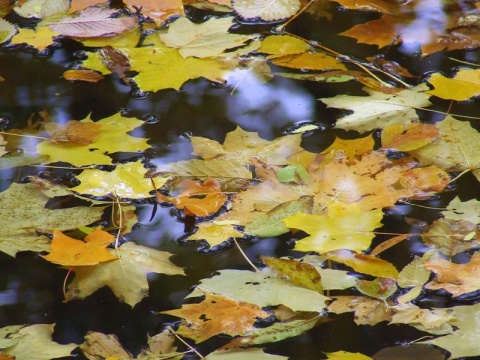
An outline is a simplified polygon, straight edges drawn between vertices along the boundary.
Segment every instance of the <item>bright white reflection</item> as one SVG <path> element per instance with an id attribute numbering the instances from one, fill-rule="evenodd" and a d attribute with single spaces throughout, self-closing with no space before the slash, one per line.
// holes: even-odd
<path id="1" fill-rule="evenodd" d="M 289 126 L 300 121 L 313 121 L 316 100 L 305 90 L 300 87 L 296 86 L 294 82 L 287 79 L 281 79 L 274 84 L 268 82 L 264 83 L 254 74 L 250 71 L 242 70 L 235 70 L 228 79 L 229 84 L 233 87 L 232 95 L 226 98 L 227 110 L 227 116 L 229 120 L 239 125 L 243 128 L 255 131 L 261 132 L 263 136 L 274 137 L 273 129 Z M 285 83 L 281 86 L 279 83 Z"/>

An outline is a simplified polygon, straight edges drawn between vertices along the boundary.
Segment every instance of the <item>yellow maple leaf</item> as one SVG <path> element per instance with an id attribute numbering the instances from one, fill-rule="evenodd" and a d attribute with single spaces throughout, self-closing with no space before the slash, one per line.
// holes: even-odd
<path id="1" fill-rule="evenodd" d="M 113 172 L 102 171 L 97 169 L 86 169 L 77 177 L 81 182 L 81 184 L 70 189 L 82 194 L 87 194 L 95 196 L 105 196 L 109 194 L 113 194 L 121 198 L 136 199 L 140 199 L 154 196 L 149 194 L 152 190 L 151 180 L 145 177 L 146 170 L 140 161 L 132 163 L 118 164 Z M 168 178 L 160 177 L 155 178 L 155 185 L 159 188 L 167 182 Z"/>
<path id="2" fill-rule="evenodd" d="M 44 141 L 38 144 L 36 149 L 39 154 L 50 156 L 47 162 L 67 162 L 73 165 L 78 166 L 93 164 L 112 164 L 112 159 L 104 154 L 119 152 L 136 152 L 144 150 L 148 148 L 147 139 L 132 137 L 126 133 L 142 125 L 144 122 L 140 120 L 132 118 L 125 118 L 118 113 L 96 122 L 100 127 L 96 140 L 90 144 L 86 145 L 71 143 L 60 143 L 56 144 L 49 141 Z M 79 121 L 88 124 L 93 122 L 89 117 Z"/>
<path id="3" fill-rule="evenodd" d="M 328 207 L 328 215 L 306 214 L 298 214 L 284 218 L 283 221 L 289 228 L 302 230 L 309 234 L 307 237 L 297 241 L 295 246 L 295 250 L 304 251 L 315 251 L 321 253 L 341 249 L 350 249 L 354 251 L 362 251 L 368 248 L 374 236 L 373 230 L 381 226 L 381 220 L 383 217 L 383 213 L 381 209 L 372 210 L 367 212 L 362 210 L 358 205 L 341 203 L 334 201 Z"/>
<path id="4" fill-rule="evenodd" d="M 439 73 L 434 73 L 428 80 L 429 83 L 435 88 L 426 92 L 443 99 L 460 101 L 464 101 L 480 94 L 480 69 L 462 69 L 452 78 L 448 78 Z"/>
<path id="5" fill-rule="evenodd" d="M 34 47 L 39 50 L 43 50 L 49 46 L 53 44 L 53 37 L 60 35 L 48 27 L 38 27 L 37 29 L 19 28 L 18 30 L 18 34 L 13 37 L 10 44 L 21 44 L 25 43 L 30 46 Z"/>

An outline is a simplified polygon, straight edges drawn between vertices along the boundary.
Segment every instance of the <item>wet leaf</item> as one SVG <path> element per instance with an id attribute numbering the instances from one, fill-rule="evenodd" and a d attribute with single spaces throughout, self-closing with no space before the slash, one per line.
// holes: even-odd
<path id="1" fill-rule="evenodd" d="M 410 303 L 405 304 L 400 304 L 390 308 L 395 312 L 391 319 L 390 324 L 407 324 L 421 331 L 422 331 L 437 335 L 442 334 L 448 334 L 452 333 L 454 329 L 450 323 L 454 317 L 453 312 L 448 308 L 443 308 L 423 309 Z"/>
<path id="2" fill-rule="evenodd" d="M 357 352 L 357 353 L 348 352 L 344 351 L 338 351 L 336 352 L 332 352 L 330 353 L 326 352 L 327 358 L 333 360 L 370 360 L 368 359 L 374 360 L 370 357 L 362 354 Z"/>
<path id="3" fill-rule="evenodd" d="M 406 123 L 404 124 L 393 124 L 385 127 L 382 132 L 381 137 L 382 147 L 388 149 L 394 149 L 400 151 L 411 151 L 420 148 L 433 142 L 438 137 L 438 130 L 436 126 L 431 124 L 415 123 Z"/>
<path id="4" fill-rule="evenodd" d="M 17 338 L 18 340 L 15 344 L 4 349 L 5 354 L 14 356 L 16 360 L 49 360 L 57 358 L 70 356 L 71 352 L 78 346 L 75 344 L 58 344 L 52 340 L 52 336 L 55 324 L 37 324 L 28 326 L 23 325 L 17 330 L 8 334 L 7 338 Z M 34 353 L 32 353 L 32 349 L 34 349 Z"/>
<path id="5" fill-rule="evenodd" d="M 205 161 L 197 159 L 190 159 L 192 160 L 181 161 L 157 166 L 156 171 L 151 175 L 152 177 L 158 174 L 165 175 L 175 175 L 181 177 L 185 177 L 206 178 L 210 177 L 215 178 L 221 178 L 230 179 L 228 178 L 248 179 L 252 179 L 252 173 L 241 163 L 233 161 L 219 160 L 209 160 Z"/>
<path id="6" fill-rule="evenodd" d="M 85 341 L 79 347 L 87 359 L 91 360 L 102 359 L 133 359 L 133 356 L 128 352 L 124 350 L 117 337 L 113 334 L 104 334 L 99 332 L 89 331 L 85 336 Z"/>
<path id="7" fill-rule="evenodd" d="M 311 213 L 313 206 L 313 197 L 309 196 L 304 196 L 296 200 L 289 201 L 279 205 L 268 212 L 259 216 L 254 220 L 246 225 L 244 229 L 244 233 L 262 237 L 277 236 L 288 232 L 289 229 L 282 220 L 287 217 L 300 212 L 303 213 Z"/>
<path id="8" fill-rule="evenodd" d="M 446 170 L 462 171 L 469 170 L 480 180 L 480 160 L 477 146 L 480 139 L 480 133 L 470 125 L 468 121 L 460 121 L 455 119 L 451 116 L 447 116 L 443 121 L 436 123 L 440 134 L 438 141 L 411 152 L 423 165 L 435 165 Z"/>
<path id="9" fill-rule="evenodd" d="M 63 142 L 69 142 L 78 143 L 84 145 L 88 145 L 94 142 L 97 138 L 101 125 L 97 123 L 85 123 L 80 121 L 70 120 L 64 124 L 52 123 L 48 123 L 45 125 L 45 129 L 49 135 L 52 142 L 56 144 Z"/>
<path id="10" fill-rule="evenodd" d="M 385 301 L 396 292 L 398 288 L 397 288 L 395 280 L 390 278 L 379 277 L 372 280 L 358 280 L 356 287 L 358 291 L 370 297 L 380 299 Z"/>
<path id="11" fill-rule="evenodd" d="M 436 274 L 436 279 L 426 285 L 425 288 L 433 290 L 444 289 L 449 292 L 455 297 L 476 291 L 480 288 L 480 254 L 475 253 L 467 264 L 457 264 L 446 260 L 440 259 L 425 261 L 425 267 Z"/>
<path id="12" fill-rule="evenodd" d="M 357 272 L 374 276 L 388 277 L 396 279 L 398 275 L 398 271 L 393 264 L 377 257 L 354 252 L 346 249 L 347 248 L 328 252 L 322 255 L 324 258 L 344 264 L 352 268 Z"/>
<path id="13" fill-rule="evenodd" d="M 41 191 L 33 184 L 18 184 L 12 183 L 8 189 L 0 193 L 0 201 L 2 205 L 0 208 L 0 226 L 2 229 L 2 233 L 0 237 L 0 250 L 14 257 L 18 251 L 48 251 L 50 247 L 50 241 L 46 236 L 40 235 L 36 232 L 50 233 L 56 228 L 63 231 L 74 229 L 81 225 L 87 225 L 99 220 L 103 214 L 104 207 L 84 207 L 78 206 L 65 209 L 60 209 L 50 210 L 45 208 L 45 204 L 50 198 Z M 29 201 L 18 202 L 18 198 L 25 199 Z"/>
<path id="14" fill-rule="evenodd" d="M 294 15 L 300 8 L 300 0 L 272 0 L 274 1 L 262 0 L 258 1 L 254 0 L 232 0 L 232 6 L 236 13 L 245 20 L 253 20 L 276 21 L 288 18 Z"/>
<path id="15" fill-rule="evenodd" d="M 207 241 L 210 247 L 213 247 L 221 244 L 227 241 L 232 238 L 240 238 L 244 237 L 244 234 L 235 229 L 232 224 L 222 224 L 200 223 L 196 232 L 192 235 L 187 238 L 187 240 L 203 240 Z"/>
<path id="16" fill-rule="evenodd" d="M 14 25 L 7 21 L 3 19 L 0 19 L 0 44 L 1 44 L 8 41 L 13 37 L 17 30 L 16 29 Z"/>
<path id="17" fill-rule="evenodd" d="M 113 73 L 117 74 L 121 78 L 125 84 L 129 85 L 129 79 L 125 73 L 130 70 L 130 64 L 127 55 L 120 51 L 115 49 L 109 45 L 108 45 L 99 50 L 101 55 L 103 64 Z"/>
<path id="18" fill-rule="evenodd" d="M 206 292 L 204 300 L 198 304 L 190 304 L 182 305 L 181 309 L 175 310 L 163 311 L 162 313 L 183 318 L 184 320 L 177 331 L 179 335 L 192 339 L 197 343 L 203 342 L 213 336 L 221 334 L 225 334 L 233 336 L 242 335 L 253 329 L 253 325 L 257 320 L 268 317 L 270 315 L 256 305 L 243 302 L 238 302 L 229 298 L 211 293 Z"/>
<path id="19" fill-rule="evenodd" d="M 185 216 L 206 216 L 216 212 L 220 209 L 227 199 L 226 194 L 221 191 L 220 184 L 214 179 L 209 178 L 201 183 L 201 181 L 183 180 L 180 185 L 183 190 L 177 197 L 165 196 L 160 193 L 156 193 L 157 201 L 161 203 L 166 202 L 170 202 L 178 208 L 184 210 Z"/>
<path id="20" fill-rule="evenodd" d="M 480 224 L 480 203 L 478 200 L 474 199 L 468 201 L 462 202 L 458 196 L 449 203 L 447 207 L 447 211 L 442 211 L 442 213 L 446 218 L 454 220 L 462 220 L 469 221 L 474 224 Z"/>
<path id="21" fill-rule="evenodd" d="M 369 135 L 368 136 L 355 139 L 344 139 L 336 137 L 333 143 L 326 149 L 321 153 L 327 154 L 336 150 L 341 151 L 351 158 L 360 156 L 369 152 L 373 150 L 374 146 L 374 141 L 373 136 Z"/>
<path id="22" fill-rule="evenodd" d="M 356 251 L 362 251 L 368 248 L 374 235 L 371 231 L 380 226 L 383 215 L 382 211 L 379 209 L 367 212 L 363 211 L 355 204 L 344 204 L 336 202 L 328 206 L 328 215 L 304 214 L 299 214 L 288 217 L 282 220 L 289 228 L 302 230 L 309 234 L 307 237 L 297 241 L 294 248 L 299 251 L 314 251 L 323 253 L 328 251 L 347 248 Z"/>
<path id="23" fill-rule="evenodd" d="M 53 15 L 58 14 L 67 13 L 69 6 L 69 1 L 67 0 L 50 1 L 46 0 L 27 0 L 20 3 L 14 7 L 15 12 L 24 17 L 29 18 L 33 17 L 42 19 Z"/>
<path id="24" fill-rule="evenodd" d="M 338 95 L 333 98 L 323 98 L 319 99 L 329 107 L 349 109 L 353 111 L 353 114 L 347 115 L 337 120 L 336 126 L 343 129 L 350 130 L 355 130 L 362 133 L 377 128 L 383 128 L 388 125 L 395 124 L 401 124 L 418 118 L 414 108 L 426 107 L 431 104 L 427 99 L 431 96 L 424 92 L 429 89 L 424 83 L 411 89 L 402 90 L 395 94 L 386 94 L 365 88 L 365 90 L 370 96 L 361 96 Z"/>
<path id="25" fill-rule="evenodd" d="M 232 26 L 233 17 L 217 18 L 212 18 L 200 24 L 195 24 L 185 17 L 181 17 L 171 24 L 166 34 L 160 34 L 160 38 L 168 47 L 178 48 L 179 53 L 185 58 L 194 56 L 200 58 L 213 57 L 221 54 L 228 49 L 236 48 L 240 46 L 244 46 L 247 41 L 254 38 L 257 35 L 241 35 L 228 33 L 228 29 Z"/>
<path id="26" fill-rule="evenodd" d="M 115 114 L 94 123 L 89 117 L 79 121 L 84 124 L 96 124 L 100 126 L 96 140 L 92 143 L 88 145 L 77 144 L 73 143 L 60 143 L 56 144 L 49 141 L 44 141 L 37 145 L 37 153 L 44 155 L 49 155 L 49 162 L 67 162 L 73 165 L 78 166 L 93 164 L 112 164 L 112 159 L 104 154 L 119 152 L 137 152 L 148 148 L 147 139 L 132 137 L 126 133 L 138 127 L 145 122 L 132 118 L 127 118 L 123 117 L 119 114 Z"/>
<path id="27" fill-rule="evenodd" d="M 306 52 L 311 49 L 308 43 L 296 37 L 289 35 L 272 35 L 267 37 L 261 41 L 261 45 L 258 51 L 262 53 L 269 54 L 269 58 L 279 57 L 280 56 L 298 54 Z"/>
<path id="28" fill-rule="evenodd" d="M 86 169 L 76 178 L 81 181 L 81 184 L 70 189 L 82 194 L 88 194 L 94 196 L 104 196 L 113 195 L 125 199 L 139 199 L 153 197 L 150 193 L 153 190 L 150 178 L 145 178 L 146 170 L 140 161 L 136 161 L 138 162 L 121 164 L 117 165 L 114 171 L 110 172 L 93 169 Z M 168 178 L 155 178 L 155 185 L 159 188 L 165 184 Z"/>
<path id="29" fill-rule="evenodd" d="M 119 258 L 109 253 L 106 247 L 115 241 L 115 237 L 99 228 L 97 228 L 94 232 L 86 236 L 84 241 L 71 238 L 67 236 L 58 230 L 54 230 L 50 253 L 42 258 L 53 263 L 69 267 L 76 266 L 87 266 L 96 265 L 102 262 L 113 260 Z"/>
<path id="30" fill-rule="evenodd" d="M 235 360 L 244 359 L 267 360 L 276 360 L 287 359 L 288 357 L 278 355 L 274 355 L 263 352 L 262 348 L 259 348 L 235 349 L 223 350 L 217 350 L 213 352 L 208 355 L 208 360 Z"/>
<path id="31" fill-rule="evenodd" d="M 128 7 L 130 11 L 135 12 L 140 7 L 142 15 L 149 18 L 154 20 L 157 26 L 161 26 L 171 17 L 178 15 L 184 15 L 183 2 L 182 0 L 164 0 L 160 1 L 154 0 L 125 0 L 124 3 Z"/>
<path id="32" fill-rule="evenodd" d="M 416 256 L 409 264 L 405 266 L 399 274 L 397 281 L 398 286 L 405 288 L 411 288 L 408 293 L 404 294 L 396 300 L 400 303 L 409 302 L 418 296 L 422 290 L 424 284 L 429 280 L 430 276 L 430 272 L 426 268 L 421 258 Z"/>
<path id="33" fill-rule="evenodd" d="M 295 311 L 304 311 L 321 312 L 326 305 L 328 298 L 315 291 L 294 285 L 283 279 L 262 273 L 258 272 L 231 270 L 220 270 L 218 274 L 211 278 L 201 280 L 200 283 L 192 293 L 188 295 L 188 298 L 202 296 L 202 292 L 206 291 L 222 295 L 236 300 L 258 305 L 259 307 L 284 305 Z M 295 296 L 290 296 L 293 292 Z"/>
<path id="34" fill-rule="evenodd" d="M 151 272 L 160 273 L 168 275 L 184 275 L 183 269 L 169 262 L 171 254 L 167 252 L 156 250 L 130 242 L 117 249 L 109 249 L 110 254 L 120 258 L 115 261 L 107 262 L 92 266 L 82 266 L 74 268 L 75 273 L 75 277 L 72 283 L 68 286 L 68 290 L 66 294 L 66 300 L 82 299 L 90 295 L 99 289 L 105 286 L 110 287 L 115 295 L 122 301 L 133 307 L 135 305 L 148 295 L 149 288 L 146 275 Z"/>
<path id="35" fill-rule="evenodd" d="M 78 38 L 98 37 L 102 36 L 104 37 L 113 36 L 133 28 L 137 23 L 136 19 L 132 17 L 124 18 L 112 18 L 111 16 L 117 12 L 114 10 L 97 7 L 90 7 L 80 12 L 77 16 L 65 17 L 56 23 L 50 22 L 49 27 L 54 31 L 63 35 Z"/>
<path id="36" fill-rule="evenodd" d="M 11 39 L 11 44 L 27 44 L 27 45 L 35 48 L 40 51 L 45 49 L 49 46 L 53 45 L 54 41 L 53 38 L 59 35 L 58 33 L 46 27 L 40 27 L 36 29 L 27 29 L 20 28 L 15 36 Z"/>
<path id="37" fill-rule="evenodd" d="M 383 321 L 389 321 L 393 315 L 393 311 L 389 308 L 385 302 L 381 300 L 362 296 L 336 296 L 334 301 L 328 306 L 327 311 L 337 314 L 341 314 L 347 312 L 354 312 L 354 320 L 357 325 L 375 325 Z"/>
<path id="38" fill-rule="evenodd" d="M 448 78 L 439 73 L 432 74 L 428 81 L 434 88 L 433 90 L 429 90 L 428 93 L 443 99 L 459 101 L 464 101 L 480 94 L 480 71 L 476 69 L 465 69 L 460 71 L 452 78 Z"/>
<path id="39" fill-rule="evenodd" d="M 347 70 L 346 66 L 341 61 L 334 57 L 320 52 L 316 52 L 314 53 L 306 53 L 289 55 L 285 55 L 280 57 L 276 57 L 271 60 L 273 64 L 280 66 L 285 67 L 296 69 L 321 70 Z"/>
<path id="40" fill-rule="evenodd" d="M 65 80 L 74 81 L 80 81 L 91 82 L 95 83 L 105 78 L 102 75 L 97 72 L 90 70 L 68 70 L 63 73 L 63 76 Z"/>

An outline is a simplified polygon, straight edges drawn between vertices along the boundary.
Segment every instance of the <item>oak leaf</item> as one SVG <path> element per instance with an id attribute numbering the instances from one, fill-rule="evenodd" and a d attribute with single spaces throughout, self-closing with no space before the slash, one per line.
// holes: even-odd
<path id="1" fill-rule="evenodd" d="M 85 237 L 83 241 L 71 238 L 67 236 L 60 231 L 55 229 L 53 232 L 53 238 L 51 246 L 50 254 L 42 257 L 49 262 L 69 267 L 78 266 L 87 266 L 96 265 L 102 262 L 113 260 L 119 258 L 109 253 L 106 246 L 114 242 L 116 237 L 98 228 L 95 231 Z"/>
<path id="2" fill-rule="evenodd" d="M 109 249 L 110 254 L 120 258 L 115 261 L 107 262 L 92 266 L 82 266 L 74 268 L 75 273 L 75 277 L 72 283 L 67 287 L 66 300 L 82 299 L 90 295 L 99 289 L 105 286 L 110 287 L 115 295 L 122 301 L 128 304 L 132 307 L 148 295 L 149 288 L 146 275 L 152 272 L 170 275 L 184 275 L 183 269 L 169 262 L 171 254 L 167 252 L 156 250 L 130 242 L 117 249 Z"/>
<path id="3" fill-rule="evenodd" d="M 213 336 L 220 334 L 225 334 L 233 336 L 242 335 L 253 329 L 253 325 L 257 320 L 265 318 L 269 316 L 269 314 L 256 305 L 243 302 L 239 302 L 221 295 L 206 292 L 204 300 L 198 304 L 189 304 L 183 305 L 181 309 L 165 311 L 161 313 L 180 317 L 184 319 L 177 332 L 180 335 L 192 339 L 197 343 L 203 342 Z"/>

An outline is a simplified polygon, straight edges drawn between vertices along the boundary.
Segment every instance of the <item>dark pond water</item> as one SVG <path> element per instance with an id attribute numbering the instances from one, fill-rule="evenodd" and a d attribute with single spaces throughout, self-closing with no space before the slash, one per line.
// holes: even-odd
<path id="1" fill-rule="evenodd" d="M 0 83 L 0 114 L 2 130 L 24 127 L 31 114 L 45 109 L 58 122 L 85 118 L 89 113 L 95 121 L 122 111 L 128 115 L 147 121 L 134 135 L 150 138 L 151 147 L 144 156 L 154 165 L 190 158 L 191 149 L 186 133 L 222 141 L 227 133 L 239 125 L 246 130 L 258 132 L 262 138 L 274 139 L 295 125 L 306 122 L 321 123 L 326 129 L 305 137 L 303 146 L 312 151 L 320 151 L 329 145 L 336 135 L 353 137 L 357 134 L 334 129 L 336 111 L 328 110 L 316 99 L 341 94 L 362 95 L 362 86 L 356 83 L 330 84 L 291 80 L 277 77 L 265 85 L 254 78 L 242 78 L 233 74 L 224 88 L 201 79 L 187 82 L 180 91 L 163 90 L 140 99 L 131 94 L 131 89 L 113 75 L 96 84 L 66 82 L 62 77 L 63 72 L 77 62 L 76 52 L 83 49 L 77 43 L 65 41 L 62 47 L 53 49 L 45 57 L 25 48 L 0 49 L 0 73 L 7 79 Z M 13 324 L 56 323 L 54 339 L 61 343 L 81 343 L 86 332 L 90 330 L 116 334 L 126 349 L 136 354 L 145 345 L 147 334 L 153 335 L 161 331 L 170 317 L 154 314 L 159 311 L 178 308 L 191 287 L 220 269 L 250 269 L 238 250 L 232 247 L 215 254 L 203 254 L 197 251 L 198 244 L 186 244 L 176 241 L 184 235 L 185 225 L 176 218 L 171 208 L 159 207 L 152 221 L 153 204 L 138 204 L 137 211 L 141 226 L 127 236 L 128 240 L 176 254 L 172 259 L 175 264 L 186 268 L 187 277 L 172 277 L 153 274 L 149 276 L 150 296 L 133 308 L 119 302 L 109 289 L 105 288 L 81 301 L 63 302 L 62 285 L 66 271 L 48 263 L 34 253 L 18 253 L 16 260 L 0 252 L 0 327 Z M 406 326 L 355 326 L 351 314 L 346 314 L 305 334 L 279 343 L 265 346 L 268 352 L 288 356 L 294 359 L 324 359 L 323 352 L 342 350 L 372 355 L 383 348 L 415 340 L 425 334 Z M 365 13 L 334 10 L 332 21 L 316 20 L 308 14 L 303 15 L 288 28 L 290 32 L 321 43 L 341 53 L 361 58 L 381 54 L 391 60 L 396 60 L 418 76 L 433 71 L 448 71 L 458 65 L 447 57 L 454 57 L 461 60 L 477 61 L 479 51 L 438 53 L 425 58 L 418 57 L 417 49 L 388 48 L 380 52 L 376 47 L 357 44 L 353 39 L 334 35 L 372 16 Z M 412 230 L 404 220 L 405 216 L 431 222 L 439 216 L 437 211 L 401 205 L 387 212 L 382 231 L 407 232 Z M 257 259 L 259 255 L 298 256 L 289 245 L 289 235 L 280 237 L 242 242 L 242 247 L 250 259 Z M 476 180 L 469 174 L 459 180 L 456 188 L 431 201 L 420 203 L 427 206 L 442 207 L 458 194 L 465 200 L 480 196 Z M 385 252 L 382 257 L 401 268 L 411 260 L 413 255 L 424 251 L 422 243 L 414 238 Z M 448 297 L 432 293 L 421 296 L 416 304 L 427 306 L 447 306 L 477 302 L 476 297 L 454 302 Z M 20 181 L 24 176 L 40 172 L 38 168 L 27 167 L 0 171 L 0 190 L 5 190 L 12 181 Z M 450 112 L 467 115 L 478 114 L 479 104 L 474 101 L 455 105 Z M 242 25 L 237 32 L 269 31 L 269 26 L 254 26 Z M 68 170 L 49 170 L 54 177 L 68 181 Z M 437 100 L 433 108 L 442 111 L 448 110 L 449 102 Z M 439 116 L 419 111 L 423 121 L 436 121 Z M 197 348 L 206 351 L 215 347 L 216 342 L 208 341 Z M 379 236 L 371 246 L 377 245 L 386 238 Z M 129 160 L 121 153 L 116 160 Z M 205 13 L 191 13 L 195 17 Z"/>

